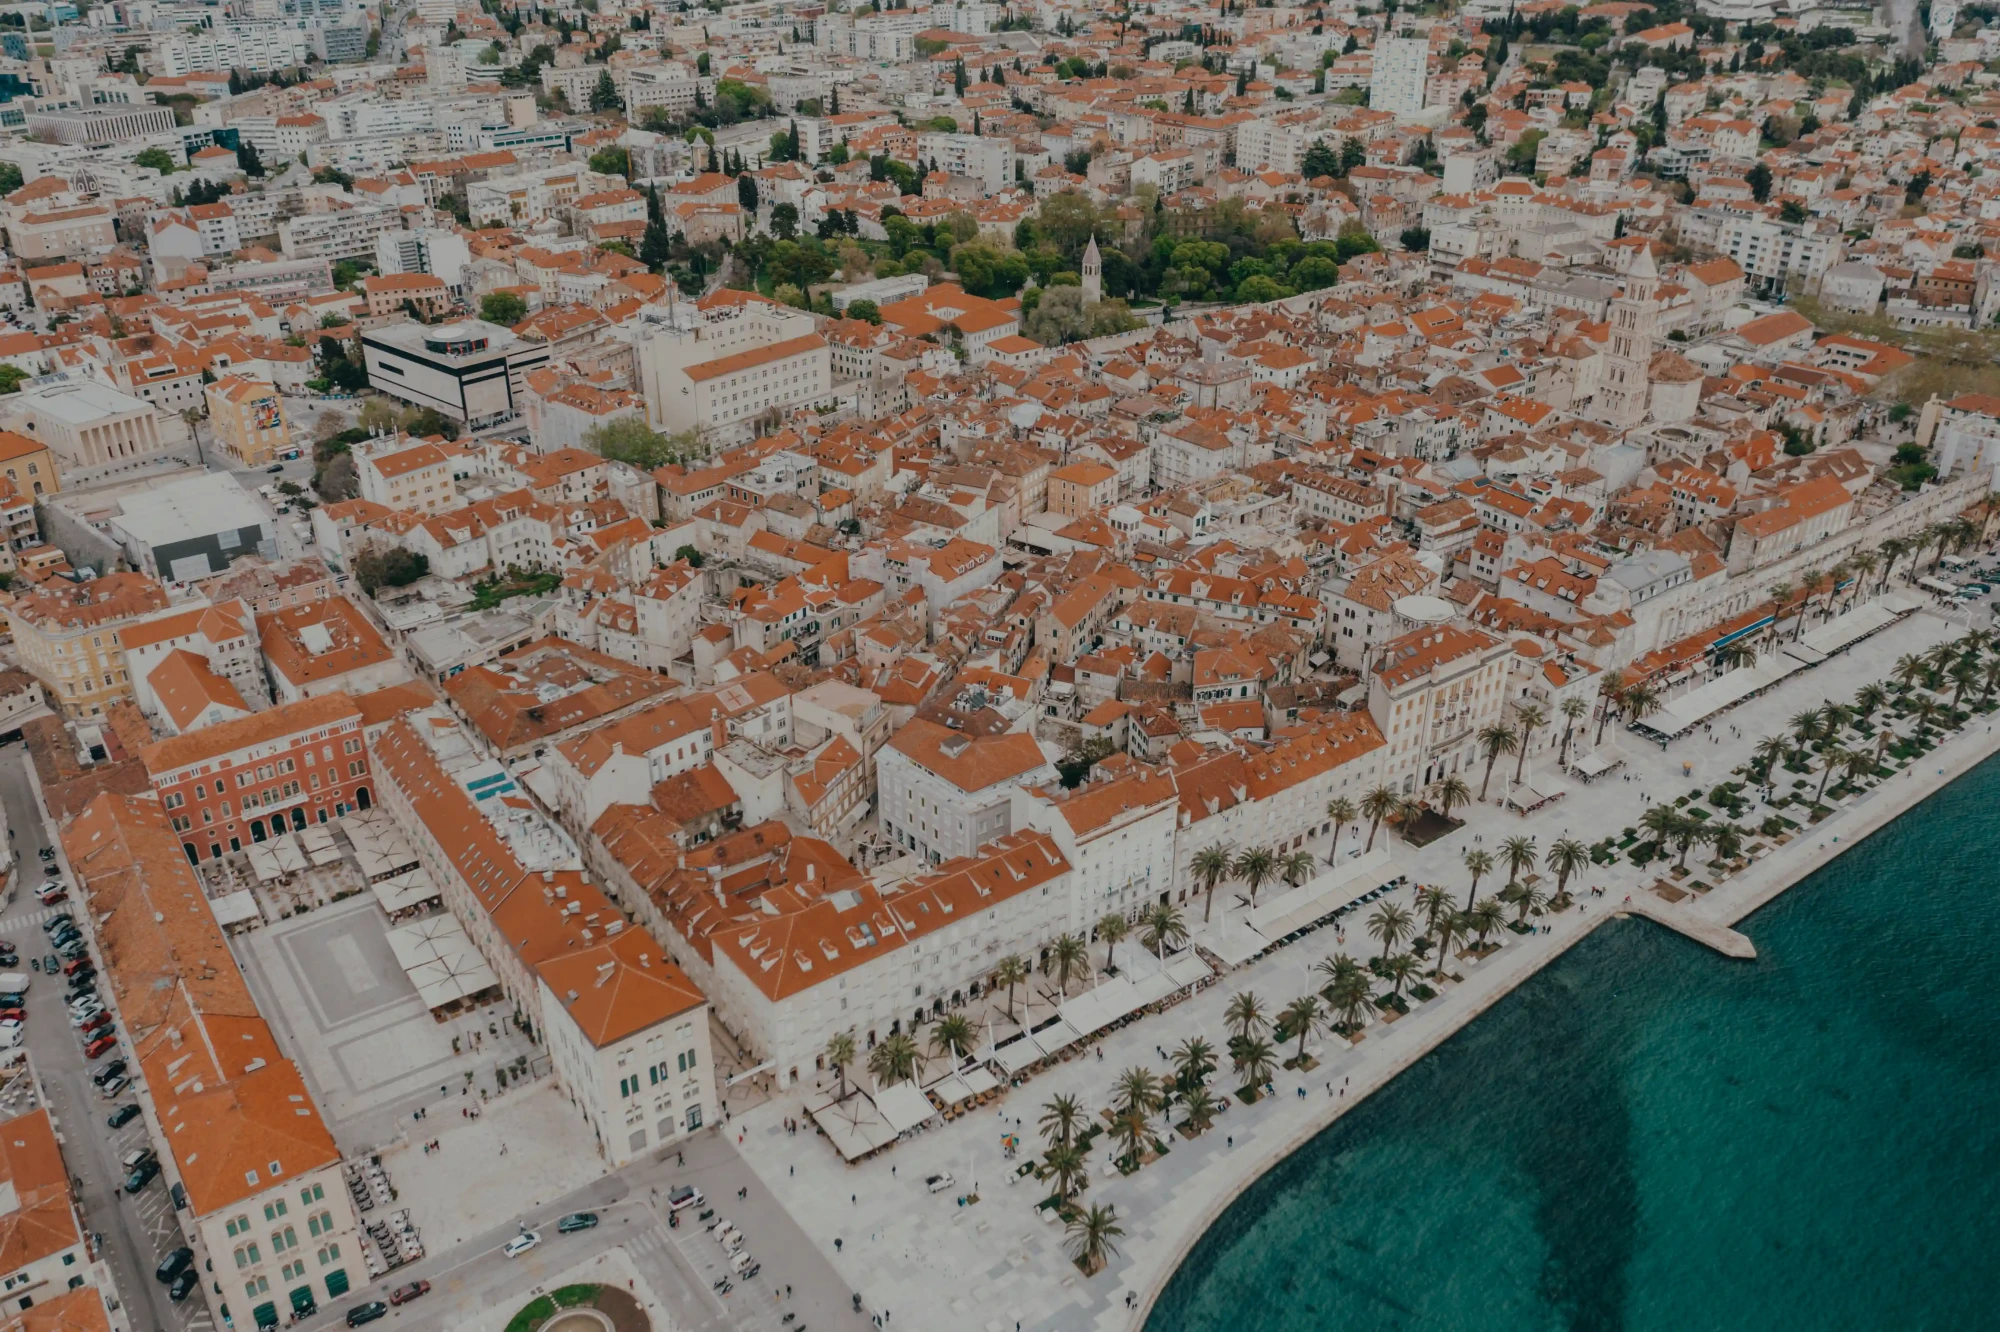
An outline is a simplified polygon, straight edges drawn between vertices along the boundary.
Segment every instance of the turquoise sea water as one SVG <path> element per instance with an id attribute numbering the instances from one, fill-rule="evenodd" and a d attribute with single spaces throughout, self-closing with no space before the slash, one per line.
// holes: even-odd
<path id="1" fill-rule="evenodd" d="M 1604 927 L 1248 1190 L 1198 1244 L 1148 1320 L 1148 1332 L 1435 1329 L 1504 1332 L 1574 1329 L 1649 1332 L 2000 1328 L 2000 814 L 2000 760 L 1985 764 L 1742 924 L 1761 956 L 1733 963 L 1636 918 Z"/>

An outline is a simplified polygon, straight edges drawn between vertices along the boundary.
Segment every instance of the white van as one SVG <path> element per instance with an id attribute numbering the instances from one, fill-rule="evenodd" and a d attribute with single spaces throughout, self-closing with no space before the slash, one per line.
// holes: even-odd
<path id="1" fill-rule="evenodd" d="M 0 972 L 0 993 L 14 994 L 27 992 L 31 986 L 29 974 L 17 972 Z"/>

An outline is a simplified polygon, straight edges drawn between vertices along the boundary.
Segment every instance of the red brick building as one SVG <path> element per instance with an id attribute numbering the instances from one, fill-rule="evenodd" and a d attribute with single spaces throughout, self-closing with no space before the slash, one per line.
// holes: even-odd
<path id="1" fill-rule="evenodd" d="M 162 741 L 143 750 L 140 758 L 190 861 L 214 859 L 254 843 L 374 804 L 360 709 L 349 695 L 338 692 L 304 699 Z"/>

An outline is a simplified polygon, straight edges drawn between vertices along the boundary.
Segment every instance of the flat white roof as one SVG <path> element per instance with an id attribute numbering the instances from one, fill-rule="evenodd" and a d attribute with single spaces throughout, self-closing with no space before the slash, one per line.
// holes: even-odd
<path id="1" fill-rule="evenodd" d="M 131 539 L 152 546 L 251 527 L 269 531 L 269 514 L 229 474 L 204 474 L 166 483 L 121 500 L 122 513 L 112 521 L 115 527 Z"/>

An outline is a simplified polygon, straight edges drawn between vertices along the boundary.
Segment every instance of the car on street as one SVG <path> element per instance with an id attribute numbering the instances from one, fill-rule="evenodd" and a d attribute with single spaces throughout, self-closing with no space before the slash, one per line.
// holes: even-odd
<path id="1" fill-rule="evenodd" d="M 132 1170 L 124 1182 L 124 1187 L 127 1193 L 136 1194 L 145 1188 L 160 1172 L 158 1160 L 149 1160 Z"/>
<path id="2" fill-rule="evenodd" d="M 162 1283 L 171 1282 L 193 1263 L 194 1255 L 191 1248 L 183 1246 L 172 1251 L 164 1257 L 156 1268 L 156 1280 Z"/>
<path id="3" fill-rule="evenodd" d="M 18 1019 L 9 1021 L 0 1021 L 0 1049 L 11 1049 L 20 1045 L 24 1038 L 24 1026 Z"/>
<path id="4" fill-rule="evenodd" d="M 670 1189 L 669 1200 L 670 1210 L 679 1211 L 687 1207 L 701 1205 L 706 1201 L 700 1189 L 687 1185 L 680 1185 Z"/>
<path id="5" fill-rule="evenodd" d="M 191 1267 L 179 1275 L 168 1288 L 168 1294 L 171 1300 L 176 1303 L 184 1301 L 198 1283 L 199 1278 L 195 1269 Z"/>
<path id="6" fill-rule="evenodd" d="M 95 974 L 95 969 L 89 959 L 87 954 L 80 952 L 70 958 L 64 967 L 65 974 L 73 978 L 84 973 Z"/>
<path id="7" fill-rule="evenodd" d="M 357 1327 L 387 1316 L 389 1306 L 381 1301 L 372 1301 L 354 1307 L 347 1312 L 345 1320 L 348 1327 Z"/>
<path id="8" fill-rule="evenodd" d="M 282 473 L 285 467 L 281 462 L 270 466 L 266 468 L 267 473 L 272 474 Z"/>
<path id="9" fill-rule="evenodd" d="M 137 1103 L 129 1103 L 114 1111 L 107 1119 L 108 1127 L 115 1130 L 121 1128 L 142 1113 Z"/>
<path id="10" fill-rule="evenodd" d="M 391 1305 L 399 1306 L 416 1299 L 429 1292 L 432 1286 L 425 1280 L 418 1280 L 399 1287 L 390 1293 L 388 1298 Z"/>
<path id="11" fill-rule="evenodd" d="M 85 1057 L 92 1060 L 117 1047 L 117 1040 L 115 1035 L 107 1032 L 96 1037 L 84 1048 Z"/>
<path id="12" fill-rule="evenodd" d="M 40 858 L 46 861 L 55 859 L 56 854 L 53 847 L 42 847 L 39 852 Z"/>
<path id="13" fill-rule="evenodd" d="M 584 1211 L 570 1214 L 561 1218 L 557 1226 L 558 1232 L 566 1234 L 590 1229 L 599 1225 L 599 1218 L 596 1213 Z"/>
<path id="14" fill-rule="evenodd" d="M 19 1022 L 25 1020 L 25 1009 L 18 1006 L 0 1007 L 0 1021 L 14 1021 Z"/>
<path id="15" fill-rule="evenodd" d="M 43 970 L 53 975 L 59 968 L 59 960 L 54 953 L 50 953 L 43 959 Z"/>
<path id="16" fill-rule="evenodd" d="M 953 1176 L 948 1173 L 943 1173 L 928 1176 L 925 1182 L 928 1192 L 935 1194 L 952 1188 L 956 1182 Z"/>
<path id="17" fill-rule="evenodd" d="M 530 1230 L 519 1233 L 503 1247 L 503 1255 L 511 1259 L 526 1253 L 539 1245 L 542 1237 L 537 1231 Z"/>
<path id="18" fill-rule="evenodd" d="M 11 950 L 0 950 L 0 968 L 11 969 L 19 964 L 19 955 Z"/>

